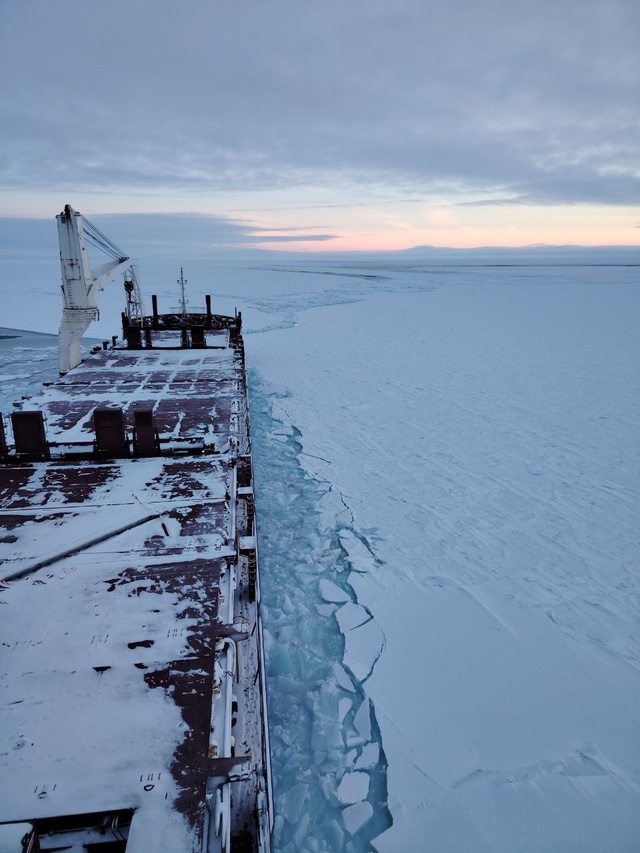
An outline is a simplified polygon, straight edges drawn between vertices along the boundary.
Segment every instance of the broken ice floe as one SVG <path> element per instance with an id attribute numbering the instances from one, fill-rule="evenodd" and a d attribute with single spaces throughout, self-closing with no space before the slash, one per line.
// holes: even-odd
<path id="1" fill-rule="evenodd" d="M 343 697 L 339 701 L 338 705 L 339 711 L 339 721 L 341 724 L 344 720 L 347 714 L 352 708 L 352 704 L 351 700 Z"/>
<path id="2" fill-rule="evenodd" d="M 342 665 L 338 663 L 334 663 L 332 668 L 336 680 L 340 687 L 351 692 L 354 692 L 354 686 L 349 676 Z"/>
<path id="3" fill-rule="evenodd" d="M 284 810 L 290 822 L 294 822 L 300 818 L 303 807 L 308 798 L 309 794 L 308 786 L 302 783 L 295 785 L 283 795 L 284 805 Z"/>
<path id="4" fill-rule="evenodd" d="M 353 571 L 364 573 L 371 571 L 378 565 L 374 556 L 365 543 L 350 529 L 344 528 L 339 531 L 339 536 L 341 544 L 347 554 Z"/>
<path id="5" fill-rule="evenodd" d="M 348 832 L 352 835 L 359 831 L 373 816 L 373 806 L 367 801 L 362 801 L 349 806 L 343 810 L 343 821 Z"/>
<path id="6" fill-rule="evenodd" d="M 321 596 L 325 602 L 340 603 L 350 601 L 350 595 L 344 590 L 336 584 L 325 578 L 319 580 L 319 588 Z"/>
<path id="7" fill-rule="evenodd" d="M 345 633 L 363 624 L 371 619 L 369 612 L 365 608 L 358 604 L 352 602 L 348 602 L 341 607 L 336 613 L 336 617 L 341 633 Z"/>
<path id="8" fill-rule="evenodd" d="M 345 647 L 343 661 L 346 666 L 360 682 L 365 681 L 371 673 L 384 647 L 384 636 L 380 628 L 372 619 L 344 632 Z"/>
<path id="9" fill-rule="evenodd" d="M 379 746 L 375 743 L 367 743 L 362 749 L 360 756 L 357 760 L 354 765 L 356 769 L 368 769 L 374 767 L 380 760 L 380 751 Z"/>
<path id="10" fill-rule="evenodd" d="M 369 699 L 364 699 L 354 717 L 353 722 L 354 727 L 360 736 L 366 741 L 370 741 L 372 733 L 371 727 L 370 704 Z"/>
<path id="11" fill-rule="evenodd" d="M 268 444 L 260 461 L 263 475 L 255 498 L 261 522 L 261 574 L 276 819 L 273 846 L 282 853 L 323 853 L 357 853 L 370 849 L 371 840 L 390 825 L 386 799 L 386 764 L 373 709 L 360 681 L 370 673 L 385 640 L 375 628 L 371 613 L 358 602 L 347 578 L 352 569 L 352 555 L 361 572 L 376 565 L 375 559 L 353 531 L 322 528 L 323 516 L 317 512 L 323 488 L 297 464 L 301 447 L 299 432 L 293 429 L 283 442 L 270 440 L 271 419 L 261 420 L 260 393 L 253 390 L 254 450 L 259 457 L 261 440 Z"/>
<path id="12" fill-rule="evenodd" d="M 362 771 L 346 772 L 337 789 L 336 793 L 339 800 L 345 804 L 352 804 L 366 799 L 368 795 L 369 791 L 370 778 L 368 773 Z"/>

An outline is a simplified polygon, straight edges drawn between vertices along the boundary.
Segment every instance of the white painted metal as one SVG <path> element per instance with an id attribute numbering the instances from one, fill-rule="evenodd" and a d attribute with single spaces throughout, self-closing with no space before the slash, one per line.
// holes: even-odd
<path id="1" fill-rule="evenodd" d="M 129 258 L 125 257 L 109 262 L 92 271 L 85 242 L 82 215 L 66 205 L 63 212 L 57 216 L 62 280 L 63 313 L 59 334 L 60 375 L 64 374 L 81 363 L 80 342 L 82 336 L 92 321 L 98 318 L 97 293 L 113 280 L 118 273 L 123 272 L 131 263 Z"/>

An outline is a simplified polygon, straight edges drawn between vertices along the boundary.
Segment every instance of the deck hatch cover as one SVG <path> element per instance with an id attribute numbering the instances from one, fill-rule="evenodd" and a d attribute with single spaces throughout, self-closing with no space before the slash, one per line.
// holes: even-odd
<path id="1" fill-rule="evenodd" d="M 159 439 L 158 432 L 156 428 L 152 409 L 146 409 L 133 411 L 134 423 L 134 450 L 137 455 L 151 455 L 159 452 Z"/>
<path id="2" fill-rule="evenodd" d="M 43 412 L 37 411 L 11 412 L 11 417 L 14 435 L 16 454 L 35 458 L 46 459 L 50 457 L 45 432 Z"/>
<path id="3" fill-rule="evenodd" d="M 119 407 L 109 409 L 95 409 L 93 417 L 95 436 L 95 449 L 98 454 L 107 454 L 115 456 L 129 456 L 129 446 L 126 436 L 123 411 Z"/>

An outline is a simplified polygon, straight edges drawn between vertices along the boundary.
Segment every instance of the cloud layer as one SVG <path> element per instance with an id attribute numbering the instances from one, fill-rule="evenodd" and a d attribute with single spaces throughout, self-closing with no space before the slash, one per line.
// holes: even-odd
<path id="1" fill-rule="evenodd" d="M 638 108 L 640 85 L 640 5 L 634 0 L 539 0 L 535 3 L 506 0 L 357 0 L 353 2 L 282 0 L 218 3 L 133 0 L 78 4 L 69 0 L 27 0 L 3 4 L 1 24 L 3 91 L 0 119 L 5 129 L 0 186 L 8 191 L 65 190 L 209 198 L 213 209 L 220 194 L 314 186 L 331 187 L 355 197 L 442 198 L 465 204 L 505 203 L 534 204 L 601 203 L 632 206 L 640 196 L 640 134 Z"/>
<path id="2" fill-rule="evenodd" d="M 256 227 L 249 221 L 236 220 L 221 216 L 181 214 L 115 214 L 91 216 L 90 220 L 130 257 L 147 261 L 156 259 L 185 258 L 204 260 L 227 255 L 250 255 L 260 251 L 260 247 L 268 246 L 274 249 L 302 242 L 314 244 L 334 240 L 337 235 L 330 233 L 316 233 L 302 226 L 278 233 L 273 233 Z M 53 217 L 43 218 L 0 217 L 0 260 L 38 258 L 56 262 L 59 255 L 56 223 Z M 103 263 L 107 258 L 97 259 L 95 250 L 88 243 L 88 250 L 96 263 Z"/>

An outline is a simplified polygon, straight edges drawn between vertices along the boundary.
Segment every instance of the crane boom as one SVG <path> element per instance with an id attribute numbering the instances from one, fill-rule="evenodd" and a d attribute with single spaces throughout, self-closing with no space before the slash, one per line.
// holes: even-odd
<path id="1" fill-rule="evenodd" d="M 67 204 L 63 212 L 57 216 L 62 282 L 63 312 L 59 333 L 59 369 L 61 376 L 81 363 L 80 340 L 91 322 L 98 317 L 97 294 L 121 272 L 131 265 L 131 260 L 101 234 L 102 244 L 98 246 L 111 255 L 112 261 L 92 270 L 85 241 L 86 220 Z M 90 232 L 100 233 L 92 225 Z"/>

